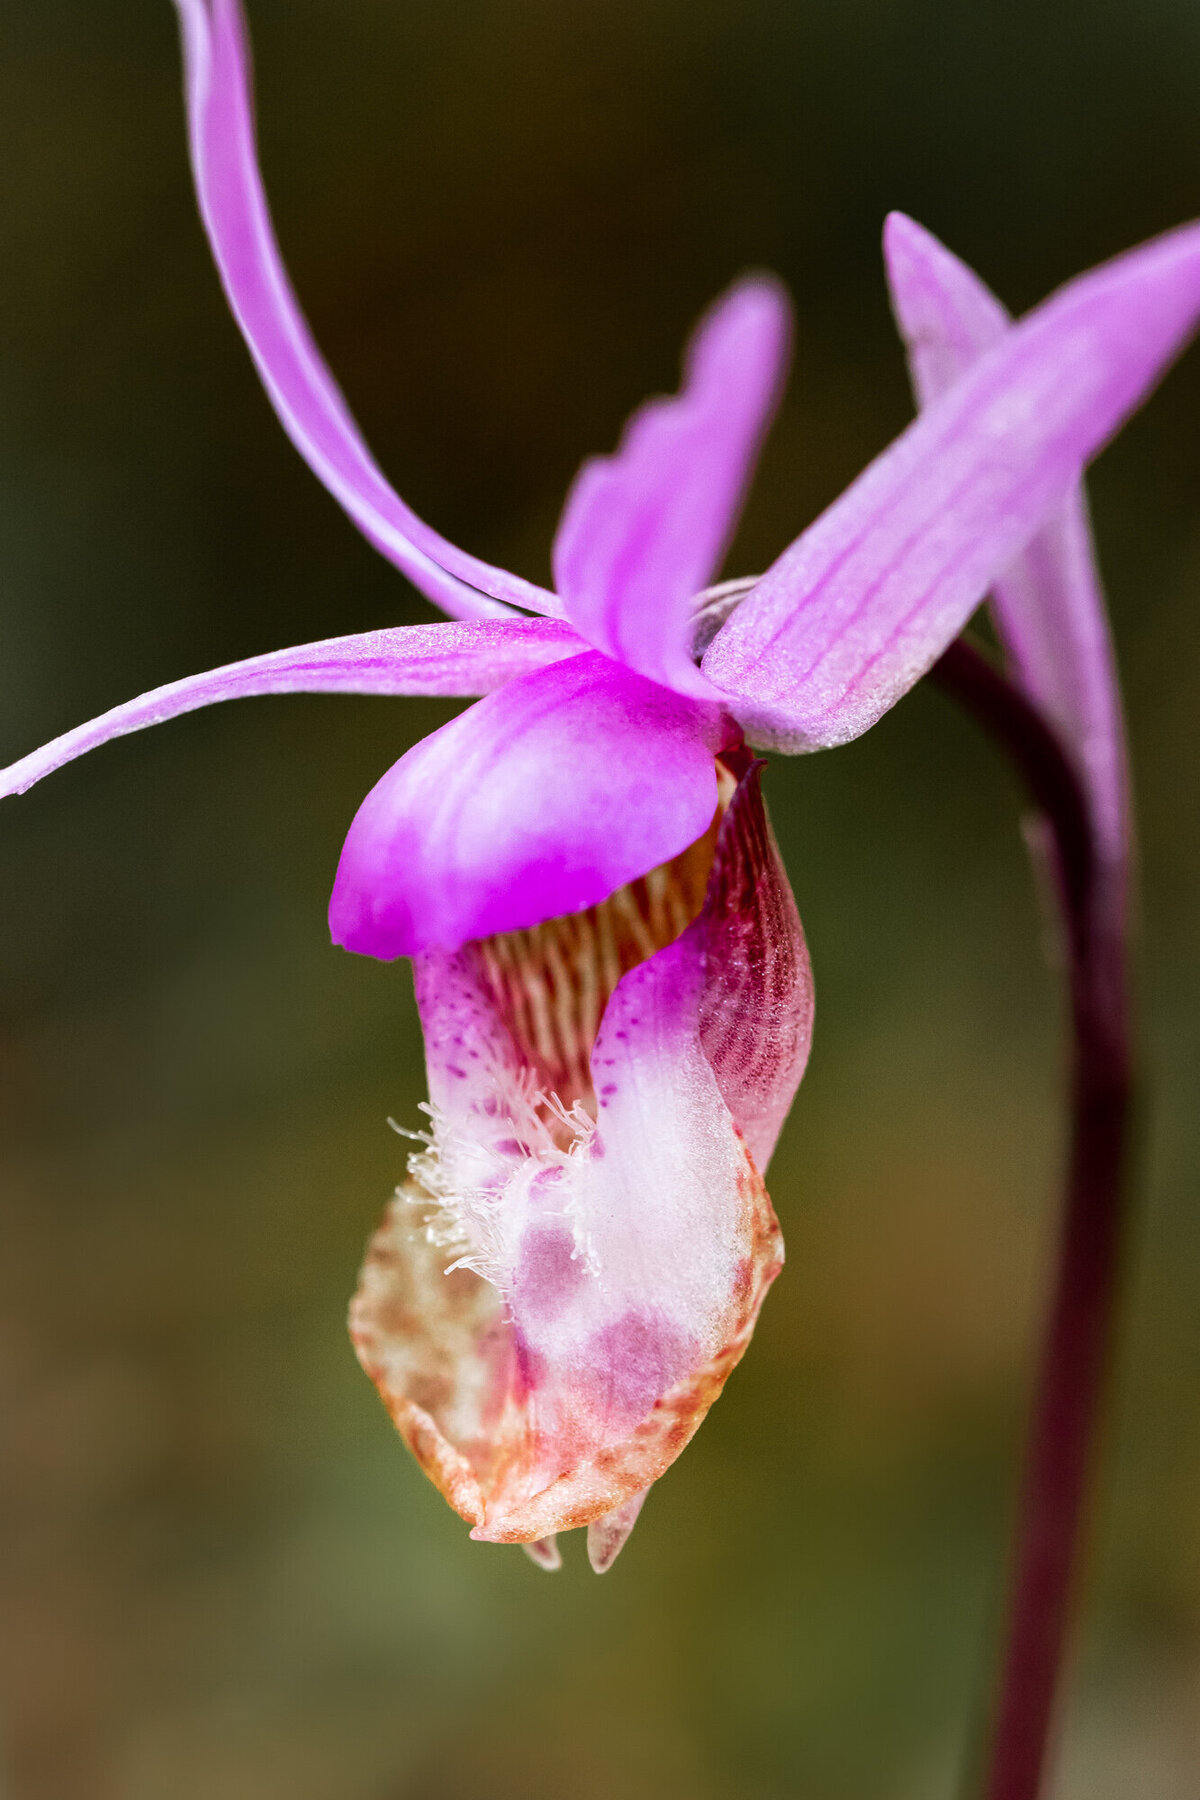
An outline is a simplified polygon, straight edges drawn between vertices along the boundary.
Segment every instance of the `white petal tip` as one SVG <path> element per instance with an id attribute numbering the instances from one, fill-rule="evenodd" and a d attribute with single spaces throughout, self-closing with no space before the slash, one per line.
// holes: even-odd
<path id="1" fill-rule="evenodd" d="M 601 1575 L 610 1568 L 626 1542 L 639 1515 L 648 1490 L 643 1490 L 621 1505 L 590 1524 L 587 1530 L 587 1545 L 589 1561 L 594 1572 Z"/>
<path id="2" fill-rule="evenodd" d="M 522 1547 L 529 1559 L 538 1567 L 548 1572 L 555 1572 L 561 1569 L 562 1561 L 555 1534 L 539 1540 L 524 1543 Z"/>

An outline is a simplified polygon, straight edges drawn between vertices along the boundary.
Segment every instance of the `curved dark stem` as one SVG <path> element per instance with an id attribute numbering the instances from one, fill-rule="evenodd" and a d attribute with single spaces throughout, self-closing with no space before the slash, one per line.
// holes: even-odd
<path id="1" fill-rule="evenodd" d="M 1072 1031 L 1069 1152 L 1057 1271 L 1031 1417 L 1013 1553 L 1009 1613 L 983 1800 L 1036 1800 L 1041 1791 L 1069 1619 L 1070 1602 L 1116 1302 L 1132 1077 L 1122 898 L 1115 874 L 1100 865 L 1084 792 L 1055 733 L 1013 684 L 980 652 L 959 639 L 930 673 L 992 733 L 1017 767 L 1052 836 L 1054 873 L 1065 931 Z"/>

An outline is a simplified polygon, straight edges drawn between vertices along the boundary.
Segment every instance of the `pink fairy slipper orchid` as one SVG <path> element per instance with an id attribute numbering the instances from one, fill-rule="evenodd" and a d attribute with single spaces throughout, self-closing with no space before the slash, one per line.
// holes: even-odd
<path id="1" fill-rule="evenodd" d="M 789 341 L 787 300 L 771 277 L 743 278 L 705 316 L 688 346 L 680 392 L 637 411 L 614 454 L 585 463 L 568 497 L 553 552 L 556 593 L 480 561 L 445 541 L 396 496 L 370 455 L 301 315 L 276 245 L 255 157 L 247 45 L 238 0 L 175 0 L 182 24 L 191 157 L 202 216 L 231 307 L 284 429 L 360 529 L 452 621 L 352 635 L 257 657 L 157 689 L 56 740 L 4 771 L 0 793 L 14 793 L 103 741 L 225 698 L 285 691 L 484 696 L 387 770 L 349 827 L 329 912 L 334 941 L 375 958 L 413 957 L 428 1049 L 431 1124 L 407 1185 L 373 1244 L 354 1312 L 355 1343 L 409 1444 L 479 1537 L 530 1542 L 549 1567 L 557 1528 L 588 1523 L 598 1566 L 611 1562 L 646 1490 L 690 1436 L 744 1346 L 781 1249 L 761 1176 L 807 1055 L 812 995 L 799 923 L 770 836 L 744 743 L 794 752 L 841 744 L 866 730 L 938 660 L 991 588 L 1031 693 L 1067 731 L 1118 843 L 1116 728 L 1085 646 L 1105 643 L 1084 595 L 1080 472 L 1153 385 L 1200 318 L 1200 226 L 1183 227 L 1076 280 L 1013 327 L 976 295 L 931 325 L 921 283 L 955 287 L 913 228 L 888 240 L 899 304 L 925 402 L 921 415 L 759 579 L 712 590 L 780 384 Z M 1030 578 L 1056 557 L 1071 582 Z"/>

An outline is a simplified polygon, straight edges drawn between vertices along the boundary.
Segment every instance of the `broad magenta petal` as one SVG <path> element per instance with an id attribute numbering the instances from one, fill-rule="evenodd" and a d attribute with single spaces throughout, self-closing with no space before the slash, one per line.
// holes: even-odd
<path id="1" fill-rule="evenodd" d="M 1149 390 L 1194 329 L 1200 310 L 1200 227 L 1191 224 L 1073 281 L 1017 325 L 917 419 L 777 561 L 713 640 L 702 664 L 754 741 L 797 751 L 842 743 L 865 731 L 921 677 L 1050 514 L 1065 502 L 1085 461 L 1097 452 Z"/>
<path id="2" fill-rule="evenodd" d="M 331 934 L 348 949 L 385 959 L 508 931 L 596 904 L 625 883 L 671 858 L 702 833 L 715 811 L 717 791 L 713 759 L 731 729 L 719 710 L 684 699 L 591 651 L 515 680 L 422 741 L 400 759 L 367 796 L 347 835 L 330 906 Z"/>
<path id="3" fill-rule="evenodd" d="M 368 451 L 304 320 L 277 246 L 258 167 L 250 89 L 250 55 L 240 0 L 176 0 L 183 35 L 191 158 L 200 208 L 230 306 L 281 421 L 302 456 L 371 542 L 429 598 L 455 618 L 504 615 L 510 603 L 542 614 L 561 615 L 558 599 L 541 588 L 462 552 L 429 527 L 395 494 Z"/>
<path id="4" fill-rule="evenodd" d="M 676 397 L 652 399 L 630 418 L 616 454 L 586 461 L 568 497 L 554 547 L 555 583 L 570 618 L 593 645 L 651 678 L 684 692 L 712 699 L 712 690 L 697 672 L 690 651 L 693 598 L 713 580 L 732 535 L 757 455 L 780 392 L 790 342 L 790 307 L 781 286 L 768 276 L 753 276 L 738 283 L 709 310 L 687 348 L 683 385 Z"/>
<path id="5" fill-rule="evenodd" d="M 0 772 L 0 797 L 22 792 L 59 767 L 110 740 L 218 702 L 257 695 L 304 692 L 410 695 L 474 696 L 487 693 L 535 669 L 579 654 L 585 647 L 573 630 L 561 621 L 512 618 L 501 620 L 478 620 L 385 629 L 326 640 L 262 655 L 161 686 L 63 735 Z"/>
<path id="6" fill-rule="evenodd" d="M 1083 485 L 1079 483 L 1010 567 L 992 583 L 991 604 L 997 628 L 1021 686 L 1057 727 L 1077 763 L 1089 797 L 1101 858 L 1112 872 L 1122 871 L 1127 857 L 1128 815 L 1126 753 L 1112 643 L 1092 542 Z M 906 344 L 919 406 L 933 403 L 981 357 L 1003 339 L 1010 325 L 1008 314 L 977 276 L 928 232 L 902 214 L 892 214 L 885 227 L 885 253 L 896 318 Z"/>
<path id="7" fill-rule="evenodd" d="M 417 997 L 426 1037 L 432 1128 L 370 1249 L 350 1316 L 354 1345 L 411 1450 L 480 1540 L 542 1544 L 556 1531 L 587 1525 L 593 1566 L 607 1568 L 628 1534 L 646 1491 L 685 1447 L 746 1347 L 762 1300 L 783 1259 L 779 1230 L 736 1110 L 752 1069 L 778 1104 L 800 1079 L 811 1020 L 811 982 L 797 923 L 790 972 L 736 954 L 759 943 L 782 911 L 779 869 L 754 772 L 737 787 L 723 776 L 721 824 L 670 865 L 587 913 L 415 960 Z M 711 1021 L 744 1017 L 736 1058 Z"/>

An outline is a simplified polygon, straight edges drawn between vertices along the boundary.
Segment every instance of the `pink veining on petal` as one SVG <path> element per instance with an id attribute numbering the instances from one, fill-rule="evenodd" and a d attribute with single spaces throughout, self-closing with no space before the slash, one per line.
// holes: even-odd
<path id="1" fill-rule="evenodd" d="M 718 709 L 687 700 L 590 650 L 511 682 L 408 751 L 368 794 L 347 835 L 330 907 L 332 937 L 348 949 L 389 960 L 437 945 L 447 948 L 587 907 L 683 850 L 709 824 L 718 796 L 712 755 L 728 740 L 731 728 Z"/>
<path id="2" fill-rule="evenodd" d="M 716 302 L 694 332 L 686 353 L 684 382 L 677 396 L 649 400 L 629 419 L 616 454 L 585 462 L 568 496 L 553 550 L 555 582 L 569 616 L 590 643 L 645 675 L 688 694 L 712 698 L 712 690 L 698 673 L 691 657 L 692 599 L 713 580 L 732 535 L 757 455 L 780 393 L 790 341 L 790 307 L 780 284 L 761 274 L 742 280 Z"/>
<path id="3" fill-rule="evenodd" d="M 459 618 L 506 615 L 512 605 L 559 617 L 563 611 L 556 597 L 538 586 L 462 552 L 427 525 L 395 494 L 368 451 L 300 310 L 276 242 L 258 167 L 250 87 L 250 54 L 240 0 L 175 0 L 182 24 L 191 155 L 200 208 L 229 302 L 279 417 L 298 451 L 371 542 L 443 610 Z"/>
<path id="4" fill-rule="evenodd" d="M 1076 279 L 1024 319 L 916 420 L 781 557 L 712 641 L 702 664 L 754 741 L 798 751 L 845 742 L 863 732 L 925 672 L 1053 510 L 1064 502 L 1084 462 L 1099 450 L 1177 354 L 1200 317 L 1200 225 L 1173 232 Z"/>
<path id="5" fill-rule="evenodd" d="M 296 692 L 389 695 L 475 696 L 487 693 L 531 671 L 579 654 L 585 646 L 571 628 L 561 621 L 513 618 L 505 620 L 477 620 L 385 629 L 340 637 L 269 653 L 166 684 L 117 707 L 63 735 L 0 772 L 0 796 L 22 792 L 62 765 L 115 738 L 212 704 L 243 697 Z"/>
<path id="6" fill-rule="evenodd" d="M 524 935 L 416 958 L 417 995 L 426 1037 L 433 1125 L 426 1149 L 412 1160 L 412 1181 L 373 1242 L 351 1318 L 355 1345 L 407 1443 L 483 1541 L 532 1542 L 573 1526 L 592 1525 L 592 1557 L 606 1567 L 624 1541 L 645 1491 L 687 1443 L 746 1346 L 762 1299 L 782 1260 L 779 1233 L 757 1169 L 706 1049 L 705 1018 L 739 1007 L 756 1016 L 794 1085 L 803 1064 L 794 1047 L 807 1028 L 769 1016 L 782 1010 L 806 1020 L 811 998 L 801 942 L 791 989 L 767 968 L 755 993 L 752 952 L 733 969 L 728 947 L 760 942 L 756 929 L 729 932 L 730 909 L 777 914 L 779 870 L 769 863 L 758 882 L 730 872 L 768 841 L 756 771 L 742 780 L 716 831 L 707 893 L 690 925 L 658 951 L 652 941 L 676 917 L 663 886 Z M 572 1043 L 594 1031 L 589 1086 L 548 1097 L 546 1073 L 578 1068 Z M 692 879 L 690 854 L 667 879 L 686 907 Z M 514 1006 L 513 957 L 524 974 L 525 1007 Z M 622 970 L 642 930 L 652 953 Z M 598 1030 L 587 1024 L 616 974 Z"/>
<path id="7" fill-rule="evenodd" d="M 764 806 L 753 804 L 760 772 L 757 767 L 745 776 L 721 855 L 715 862 L 702 924 L 709 975 L 699 1007 L 701 1042 L 722 1094 L 758 1168 L 765 1173 L 807 1063 L 814 1025 L 814 993 L 811 968 L 798 910 Z"/>
<path id="8" fill-rule="evenodd" d="M 1081 482 L 993 586 L 991 601 L 997 628 L 1023 688 L 1056 725 L 1075 758 L 1089 794 L 1101 856 L 1123 890 L 1128 834 L 1127 771 L 1119 693 L 1105 606 L 1093 549 L 1085 495 Z M 885 253 L 896 318 L 907 346 L 918 403 L 932 403 L 1003 337 L 1011 324 L 1006 311 L 974 273 L 928 232 L 902 214 L 891 214 L 885 228 Z"/>

